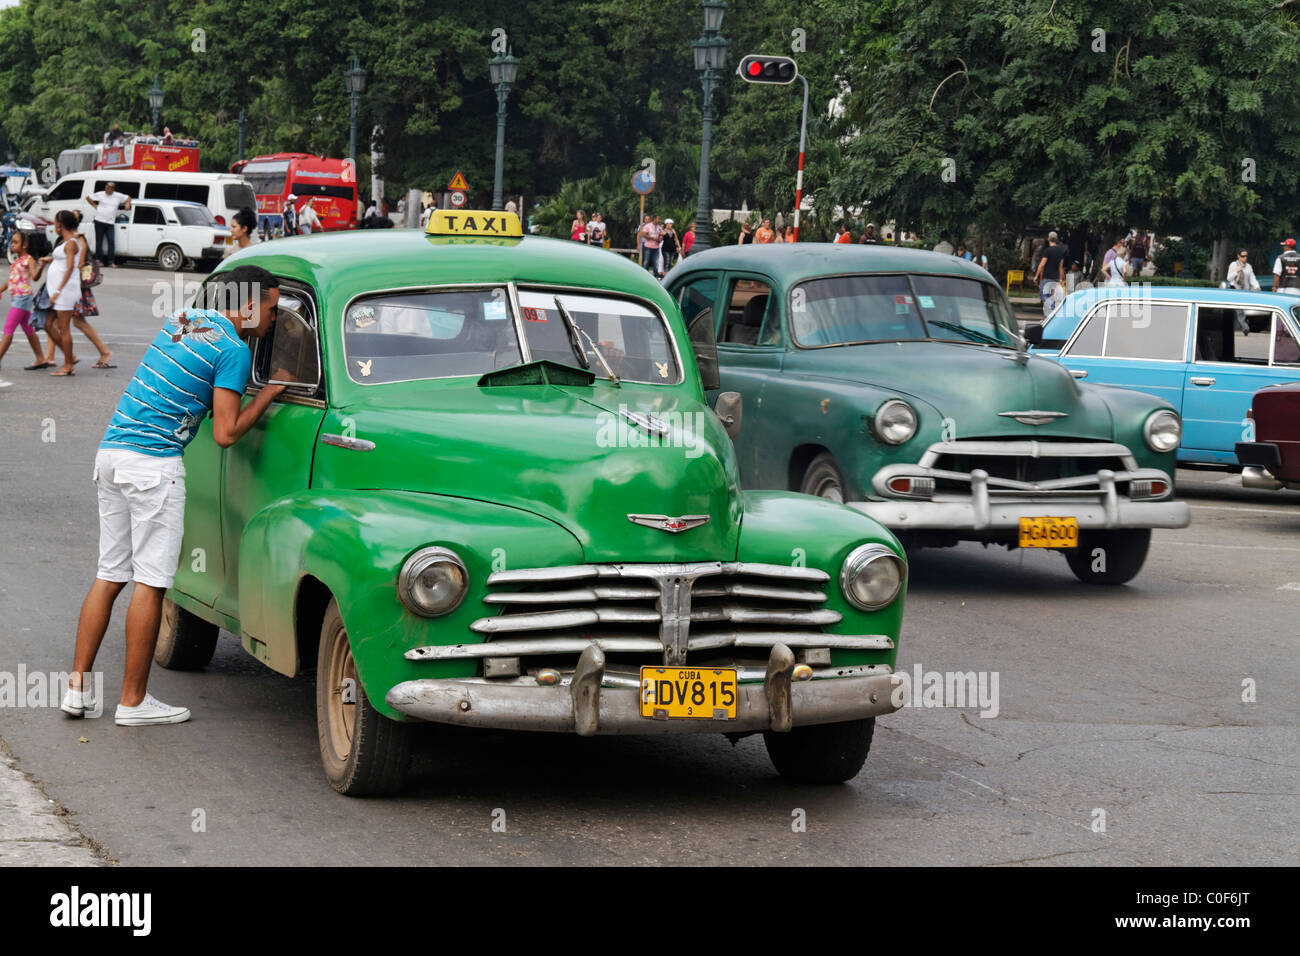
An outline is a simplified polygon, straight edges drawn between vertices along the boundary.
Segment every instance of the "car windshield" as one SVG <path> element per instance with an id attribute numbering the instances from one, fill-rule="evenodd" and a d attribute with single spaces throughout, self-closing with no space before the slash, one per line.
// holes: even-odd
<path id="1" fill-rule="evenodd" d="M 211 212 L 206 207 L 178 206 L 174 210 L 180 224 L 187 225 L 207 226 L 216 224 Z"/>
<path id="2" fill-rule="evenodd" d="M 1011 348 L 1019 346 L 1013 314 L 998 288 L 983 281 L 947 276 L 884 274 L 830 277 L 806 281 L 793 288 L 790 299 L 790 323 L 794 340 L 803 347 L 821 347 L 868 342 L 907 340 L 945 340 Z"/>
<path id="3" fill-rule="evenodd" d="M 344 316 L 344 343 L 349 377 L 362 385 L 482 374 L 523 362 L 508 288 L 503 287 L 380 295 L 353 302 Z M 557 298 L 577 326 L 596 345 L 615 376 L 628 381 L 671 384 L 681 381 L 680 368 L 663 320 L 646 305 L 600 294 L 547 291 L 536 288 L 518 291 L 531 359 L 548 359 L 574 367 L 582 365 L 557 305 Z M 605 368 L 593 355 L 588 362 L 594 375 L 605 377 Z M 582 334 L 577 336 L 585 354 L 591 355 L 590 347 Z"/>

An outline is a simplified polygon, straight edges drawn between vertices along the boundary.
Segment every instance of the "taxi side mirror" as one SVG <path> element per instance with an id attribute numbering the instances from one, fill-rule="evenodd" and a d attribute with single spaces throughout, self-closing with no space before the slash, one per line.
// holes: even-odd
<path id="1" fill-rule="evenodd" d="M 740 393 L 732 391 L 719 393 L 714 408 L 715 412 L 730 438 L 734 440 L 737 436 L 741 428 L 743 399 Z"/>

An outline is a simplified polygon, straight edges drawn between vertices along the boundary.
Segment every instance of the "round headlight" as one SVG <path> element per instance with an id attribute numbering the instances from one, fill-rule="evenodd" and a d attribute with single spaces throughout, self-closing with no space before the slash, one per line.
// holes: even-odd
<path id="1" fill-rule="evenodd" d="M 907 441 L 915 434 L 917 427 L 917 420 L 915 412 L 905 401 L 893 399 L 882 404 L 874 416 L 872 425 L 875 435 L 881 440 L 887 443 L 897 445 Z"/>
<path id="2" fill-rule="evenodd" d="M 848 555 L 841 570 L 840 581 L 842 592 L 853 605 L 863 610 L 872 611 L 881 609 L 894 601 L 900 592 L 906 579 L 907 564 L 891 550 L 882 544 L 868 544 L 859 547 Z"/>
<path id="3" fill-rule="evenodd" d="M 1144 437 L 1150 448 L 1161 453 L 1169 452 L 1179 447 L 1181 440 L 1181 420 L 1175 412 L 1167 409 L 1161 409 L 1149 416 L 1144 427 Z"/>
<path id="4" fill-rule="evenodd" d="M 416 614 L 428 617 L 435 617 L 449 613 L 459 606 L 468 588 L 468 576 L 464 564 L 454 552 L 442 547 L 429 547 L 417 551 L 404 564 L 398 579 L 398 594 L 403 604 Z"/>

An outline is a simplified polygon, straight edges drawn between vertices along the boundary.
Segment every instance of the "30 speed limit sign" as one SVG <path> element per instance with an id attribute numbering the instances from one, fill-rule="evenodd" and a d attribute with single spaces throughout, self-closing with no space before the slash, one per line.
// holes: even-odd
<path id="1" fill-rule="evenodd" d="M 458 190 L 450 192 L 449 201 L 454 208 L 461 208 L 465 206 L 466 200 L 466 194 L 463 192 Z"/>

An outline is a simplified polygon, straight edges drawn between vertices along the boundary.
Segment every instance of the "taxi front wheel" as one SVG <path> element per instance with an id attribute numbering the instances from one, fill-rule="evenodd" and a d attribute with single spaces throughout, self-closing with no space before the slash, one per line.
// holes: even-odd
<path id="1" fill-rule="evenodd" d="M 319 743 L 324 771 L 332 787 L 340 793 L 350 796 L 397 794 L 403 785 L 410 760 L 410 728 L 377 712 L 370 703 L 359 680 L 346 630 L 335 599 L 331 599 L 323 619 L 317 662 L 316 704 Z"/>
<path id="2" fill-rule="evenodd" d="M 220 628 L 179 607 L 170 598 L 164 598 L 158 636 L 153 657 L 159 665 L 169 670 L 201 670 L 212 660 Z"/>
<path id="3" fill-rule="evenodd" d="M 852 721 L 797 727 L 786 733 L 764 732 L 764 740 L 770 759 L 781 776 L 799 783 L 830 784 L 846 782 L 859 773 L 868 756 L 874 731 L 875 717 Z"/>
<path id="4" fill-rule="evenodd" d="M 1078 547 L 1065 550 L 1064 554 L 1071 570 L 1079 580 L 1085 583 L 1101 585 L 1116 585 L 1125 584 L 1137 575 L 1146 560 L 1151 538 L 1151 529 L 1125 529 L 1121 530 L 1086 531 L 1081 533 Z"/>

